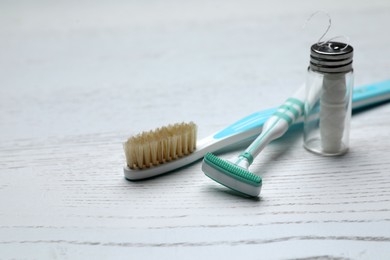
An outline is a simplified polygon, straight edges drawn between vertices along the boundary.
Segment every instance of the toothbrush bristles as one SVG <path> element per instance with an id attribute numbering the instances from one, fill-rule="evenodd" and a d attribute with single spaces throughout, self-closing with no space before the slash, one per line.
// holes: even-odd
<path id="1" fill-rule="evenodd" d="M 188 123 L 178 123 L 158 128 L 152 131 L 141 133 L 135 136 L 130 137 L 123 145 L 125 153 L 127 164 L 130 169 L 143 169 L 148 168 L 180 158 L 193 152 L 196 148 L 196 144 L 197 126 L 192 122 Z"/>

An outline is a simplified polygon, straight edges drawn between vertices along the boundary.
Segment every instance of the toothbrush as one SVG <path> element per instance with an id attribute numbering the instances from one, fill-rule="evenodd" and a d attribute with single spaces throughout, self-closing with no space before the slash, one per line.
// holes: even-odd
<path id="1" fill-rule="evenodd" d="M 157 141 L 167 144 L 171 141 L 170 159 L 165 158 L 157 151 L 150 150 L 150 148 L 144 149 L 145 145 L 129 142 L 132 137 L 124 144 L 125 153 L 127 162 L 124 168 L 124 175 L 126 179 L 133 181 L 154 177 L 177 169 L 190 164 L 202 158 L 205 154 L 231 148 L 245 141 L 253 140 L 261 131 L 266 120 L 278 110 L 274 108 L 254 113 L 242 119 L 220 131 L 201 140 L 196 143 L 196 126 L 192 123 L 186 124 L 179 127 L 178 125 L 160 129 L 153 132 L 144 133 L 135 137 L 141 137 L 144 143 L 154 143 Z M 390 80 L 383 82 L 361 87 L 354 89 L 352 101 L 353 110 L 362 109 L 372 105 L 390 100 Z M 179 150 L 174 151 L 172 148 L 179 138 L 181 140 Z M 131 157 L 137 157 L 137 164 L 134 168 L 134 161 L 129 160 Z M 187 143 L 191 143 L 190 147 L 183 148 Z M 256 179 L 260 179 L 260 186 L 262 180 L 257 176 L 252 176 Z M 148 165 L 144 164 L 147 160 L 152 161 Z M 302 117 L 295 121 L 297 123 L 302 121 Z M 214 155 L 207 155 L 208 161 Z M 136 150 L 136 156 L 132 153 Z M 167 132 L 171 134 L 171 138 Z"/>

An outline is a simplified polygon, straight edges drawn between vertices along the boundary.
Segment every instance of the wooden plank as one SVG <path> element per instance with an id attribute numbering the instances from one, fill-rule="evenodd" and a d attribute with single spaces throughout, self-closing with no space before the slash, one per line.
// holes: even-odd
<path id="1" fill-rule="evenodd" d="M 390 138 L 389 103 L 354 115 L 351 124 L 351 149 L 345 156 L 334 158 L 318 157 L 302 148 L 302 129 L 298 127 L 288 132 L 285 137 L 270 144 L 250 168 L 263 177 L 263 187 L 260 199 L 243 198 L 205 177 L 198 162 L 172 173 L 146 181 L 132 182 L 124 180 L 122 169 L 124 162 L 122 143 L 130 134 L 179 121 L 195 121 L 199 127 L 199 139 L 214 132 L 242 117 L 253 112 L 278 105 L 303 82 L 308 59 L 308 46 L 319 29 L 307 28 L 308 37 L 299 28 L 312 10 L 323 9 L 319 4 L 244 1 L 240 2 L 172 2 L 134 3 L 117 2 L 92 5 L 69 3 L 26 5 L 22 8 L 13 3 L 0 3 L 0 9 L 5 10 L 0 25 L 0 86 L 0 258 L 11 259 L 157 258 L 161 259 L 236 258 L 244 256 L 271 259 L 385 259 L 390 257 Z M 357 86 L 388 79 L 390 50 L 386 46 L 390 37 L 379 24 L 389 24 L 390 5 L 385 1 L 350 4 L 330 1 L 335 33 L 348 34 L 356 50 L 355 63 Z M 229 158 L 232 152 L 220 156 Z"/>

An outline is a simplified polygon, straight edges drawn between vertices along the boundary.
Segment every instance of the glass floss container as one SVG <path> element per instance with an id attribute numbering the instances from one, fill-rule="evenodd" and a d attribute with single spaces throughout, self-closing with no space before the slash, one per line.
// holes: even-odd
<path id="1" fill-rule="evenodd" d="M 314 153 L 326 156 L 333 156 L 345 154 L 348 150 L 351 112 L 351 100 L 353 85 L 353 70 L 352 65 L 353 47 L 345 43 L 329 41 L 331 42 L 318 43 L 311 46 L 310 64 L 307 72 L 306 87 L 306 96 L 304 116 L 304 147 L 308 150 Z"/>

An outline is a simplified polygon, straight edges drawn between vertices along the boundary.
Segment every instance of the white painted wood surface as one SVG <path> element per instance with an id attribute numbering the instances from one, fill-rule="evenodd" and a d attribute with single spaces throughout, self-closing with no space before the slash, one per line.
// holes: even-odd
<path id="1" fill-rule="evenodd" d="M 192 120 L 199 125 L 199 139 L 218 130 L 250 113 L 278 105 L 304 81 L 310 46 L 321 34 L 327 20 L 319 15 L 302 31 L 301 27 L 308 16 L 315 10 L 328 10 L 334 21 L 329 36 L 348 35 L 355 50 L 355 86 L 390 79 L 390 35 L 387 27 L 390 23 L 390 5 L 389 1 L 224 1 L 170 1 L 0 1 L 0 259 L 213 259 L 234 259 L 246 257 L 252 259 L 390 259 L 390 105 L 386 104 L 356 115 L 352 118 L 351 151 L 341 158 L 325 158 L 312 155 L 302 148 L 301 128 L 291 131 L 283 138 L 271 144 L 255 162 L 252 170 L 263 177 L 263 190 L 260 198 L 256 200 L 242 198 L 206 178 L 201 171 L 199 162 L 173 173 L 151 180 L 133 183 L 123 179 L 124 157 L 121 144 L 128 135 L 171 123 Z"/>

